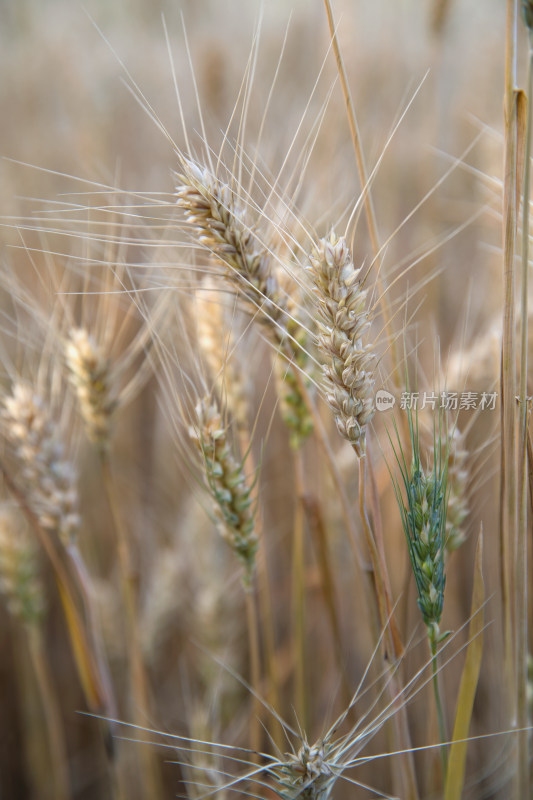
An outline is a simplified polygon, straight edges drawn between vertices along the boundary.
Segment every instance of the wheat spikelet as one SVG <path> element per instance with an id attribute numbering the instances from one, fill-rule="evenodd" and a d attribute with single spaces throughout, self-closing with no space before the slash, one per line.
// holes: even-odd
<path id="1" fill-rule="evenodd" d="M 246 588 L 250 587 L 255 565 L 255 557 L 258 546 L 258 540 L 254 530 L 255 525 L 251 494 L 242 465 L 234 456 L 229 443 L 227 427 L 223 422 L 218 406 L 209 397 L 198 401 L 195 411 L 195 424 L 190 429 L 190 435 L 197 445 L 204 459 L 205 475 L 207 486 L 214 501 L 221 534 L 234 551 L 244 567 L 243 582 Z"/>
<path id="2" fill-rule="evenodd" d="M 67 460 L 63 444 L 42 400 L 26 383 L 14 383 L 11 395 L 4 398 L 1 416 L 3 433 L 17 468 L 17 482 L 31 510 L 37 517 L 43 528 L 56 532 L 66 547 L 75 538 L 80 524 L 78 509 L 78 494 L 76 486 L 76 475 L 72 464 Z"/>
<path id="3" fill-rule="evenodd" d="M 0 592 L 5 595 L 9 611 L 18 620 L 29 625 L 37 624 L 42 618 L 45 608 L 44 594 L 39 575 L 39 567 L 35 545 L 27 530 L 23 518 L 11 507 L 5 506 L 0 509 Z"/>
<path id="4" fill-rule="evenodd" d="M 363 343 L 363 338 L 369 327 L 369 319 L 366 307 L 366 290 L 362 289 L 360 281 L 360 270 L 355 268 L 350 251 L 344 238 L 337 237 L 333 230 L 329 237 L 322 239 L 312 255 L 310 271 L 313 280 L 319 323 L 318 347 L 323 365 L 323 384 L 327 400 L 333 412 L 339 433 L 352 444 L 358 454 L 363 454 L 365 447 L 366 427 L 374 415 L 374 402 L 373 398 L 374 380 L 372 369 L 373 355 L 369 346 Z"/>
<path id="5" fill-rule="evenodd" d="M 73 328 L 65 345 L 65 355 L 70 379 L 76 391 L 82 416 L 89 439 L 101 449 L 105 449 L 109 443 L 113 418 L 117 405 L 117 400 L 112 397 L 112 380 L 110 359 L 105 356 L 102 350 L 84 328 Z"/>

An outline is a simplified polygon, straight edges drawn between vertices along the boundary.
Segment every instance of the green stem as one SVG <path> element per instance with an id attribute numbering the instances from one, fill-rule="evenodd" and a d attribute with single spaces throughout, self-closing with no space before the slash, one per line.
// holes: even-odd
<path id="1" fill-rule="evenodd" d="M 262 708 L 260 700 L 260 664 L 259 641 L 258 622 L 253 588 L 245 589 L 245 599 L 249 648 L 250 670 L 250 681 L 253 691 L 252 713 L 250 720 L 250 740 L 251 748 L 254 752 L 251 760 L 257 764 L 261 747 L 261 716 Z"/>
<path id="2" fill-rule="evenodd" d="M 385 560 L 375 541 L 368 515 L 366 500 L 366 482 L 367 456 L 363 453 L 359 458 L 359 508 L 364 535 L 371 557 L 373 579 L 378 611 L 384 636 L 384 643 L 387 654 L 386 662 L 392 662 L 393 669 L 403 653 L 403 647 L 396 627 L 392 606 L 390 584 Z M 399 745 L 397 749 L 404 754 L 400 776 L 403 786 L 403 797 L 410 800 L 417 800 L 418 792 L 415 769 L 405 704 L 398 702 L 401 692 L 395 675 L 391 674 L 388 680 L 388 687 L 397 712 L 393 716 L 394 732 Z"/>
<path id="3" fill-rule="evenodd" d="M 448 758 L 447 749 L 445 743 L 447 740 L 446 728 L 438 680 L 437 645 L 437 641 L 434 629 L 431 626 L 428 630 L 428 635 L 432 659 L 433 684 L 440 740 L 441 744 L 441 756 L 443 776 L 447 775 L 447 762 Z"/>

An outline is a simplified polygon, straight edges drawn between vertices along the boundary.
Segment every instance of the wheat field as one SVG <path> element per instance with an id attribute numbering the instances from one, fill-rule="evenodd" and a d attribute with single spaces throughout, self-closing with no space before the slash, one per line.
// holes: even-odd
<path id="1" fill-rule="evenodd" d="M 5 800 L 317 799 L 523 800 L 531 795 L 533 676 L 531 540 L 533 439 L 528 428 L 533 367 L 528 368 L 529 152 L 533 3 L 489 0 L 373 0 L 125 0 L 84 2 L 22 0 L 0 6 L 0 186 L 1 243 L 0 552 L 0 797 Z"/>

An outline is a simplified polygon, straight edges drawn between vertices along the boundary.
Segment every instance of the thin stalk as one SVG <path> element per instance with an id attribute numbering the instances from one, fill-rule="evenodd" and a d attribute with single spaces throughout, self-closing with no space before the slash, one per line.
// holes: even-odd
<path id="1" fill-rule="evenodd" d="M 304 470 L 301 449 L 295 453 L 295 479 L 297 500 L 293 523 L 292 572 L 293 645 L 294 649 L 295 679 L 295 706 L 299 724 L 306 731 L 307 713 L 307 698 L 305 668 L 306 657 L 305 648 L 305 552 L 304 545 L 305 531 L 304 526 L 305 518 L 304 514 L 305 488 Z"/>
<path id="2" fill-rule="evenodd" d="M 391 597 L 392 597 L 386 564 L 382 553 L 378 547 L 369 520 L 366 499 L 366 477 L 367 467 L 366 455 L 362 453 L 359 457 L 359 507 L 365 541 L 370 555 L 375 583 L 381 626 L 388 631 L 389 642 L 391 651 L 389 655 L 394 661 L 403 655 L 403 646 L 395 622 Z"/>
<path id="3" fill-rule="evenodd" d="M 130 671 L 130 678 L 135 718 L 139 724 L 146 725 L 147 720 L 151 719 L 150 699 L 148 680 L 142 652 L 138 620 L 138 576 L 134 568 L 130 542 L 119 508 L 115 490 L 115 486 L 109 459 L 105 452 L 100 452 L 100 459 L 104 488 L 113 520 L 117 543 L 117 553 L 125 614 L 126 633 Z M 163 797 L 163 788 L 154 750 L 150 747 L 146 746 L 141 748 L 142 779 L 145 784 L 148 795 L 155 800 Z"/>
<path id="4" fill-rule="evenodd" d="M 258 622 L 253 589 L 245 590 L 245 599 L 248 635 L 250 666 L 250 681 L 253 691 L 252 713 L 250 719 L 250 742 L 251 748 L 254 752 L 252 759 L 254 763 L 258 763 L 258 756 L 261 750 L 261 725 L 262 705 L 260 701 L 260 662 Z"/>
<path id="5" fill-rule="evenodd" d="M 276 712 L 280 713 L 281 707 L 280 702 L 281 684 L 276 653 L 274 622 L 271 587 L 269 578 L 268 563 L 265 540 L 262 534 L 263 521 L 261 513 L 257 513 L 255 519 L 255 529 L 259 542 L 256 577 L 258 592 L 258 599 L 261 624 L 259 628 L 263 635 L 262 640 L 264 651 L 264 658 L 268 682 L 267 695 L 268 701 Z M 247 471 L 251 478 L 254 486 L 252 494 L 256 503 L 258 496 L 257 488 L 259 484 L 252 479 L 256 472 L 250 441 L 246 431 L 241 430 L 239 434 L 240 452 L 248 454 L 246 459 Z M 277 747 L 281 750 L 285 744 L 285 740 L 282 727 L 278 720 L 272 716 L 269 731 Z"/>
<path id="6" fill-rule="evenodd" d="M 522 207 L 522 253 L 521 276 L 521 349 L 519 411 L 520 415 L 519 452 L 519 521 L 517 533 L 517 550 L 515 582 L 516 590 L 516 669 L 517 675 L 516 696 L 518 743 L 517 797 L 525 797 L 529 786 L 529 773 L 528 690 L 527 659 L 528 651 L 528 556 L 527 539 L 528 517 L 527 511 L 528 503 L 527 449 L 528 433 L 529 407 L 527 393 L 528 347 L 528 263 L 531 141 L 531 110 L 528 106 L 527 117 Z M 529 55 L 528 62 L 527 95 L 529 107 L 533 97 L 533 33 L 529 29 Z"/>
<path id="7" fill-rule="evenodd" d="M 364 570 L 362 564 L 357 542 L 358 535 L 353 518 L 353 514 L 341 474 L 336 461 L 335 455 L 331 447 L 325 427 L 301 375 L 295 370 L 298 385 L 313 420 L 314 428 L 318 443 L 322 450 L 336 490 L 339 496 L 344 521 L 355 560 L 360 569 Z"/>
<path id="8" fill-rule="evenodd" d="M 68 762 L 62 723 L 57 697 L 50 675 L 49 669 L 46 661 L 44 644 L 41 630 L 39 626 L 33 625 L 27 627 L 28 641 L 30 656 L 40 694 L 46 724 L 47 742 L 50 758 L 52 778 L 55 800 L 68 800 L 71 796 L 67 766 Z"/>
<path id="9" fill-rule="evenodd" d="M 71 543 L 67 549 L 68 555 L 76 580 L 76 584 L 80 594 L 87 623 L 88 635 L 91 643 L 93 655 L 98 667 L 107 700 L 106 713 L 112 721 L 118 718 L 118 711 L 108 664 L 106 659 L 99 618 L 93 599 L 90 575 L 80 551 L 75 543 Z M 121 767 L 118 751 L 118 742 L 115 738 L 115 722 L 109 722 L 105 743 L 106 752 L 108 757 L 110 779 L 112 786 L 112 793 L 115 800 L 123 800 L 127 797 L 126 776 L 124 771 Z"/>
<path id="10" fill-rule="evenodd" d="M 370 543 L 370 565 L 363 563 L 358 543 L 358 532 L 354 523 L 354 516 L 342 478 L 322 420 L 300 374 L 295 370 L 295 375 L 302 395 L 311 414 L 318 443 L 322 450 L 336 490 L 340 499 L 343 518 L 356 564 L 363 575 L 368 587 L 371 591 L 366 594 L 370 606 L 370 618 L 376 621 L 384 618 L 379 609 L 379 602 L 375 572 L 376 566 L 379 562 L 378 556 L 365 507 L 366 523 L 363 519 L 363 527 L 367 544 Z M 404 651 L 393 615 L 389 613 L 385 618 L 395 637 L 399 656 Z M 380 634 L 378 625 L 373 632 L 376 642 Z M 392 613 L 392 606 L 389 599 L 389 609 Z"/>
<path id="11" fill-rule="evenodd" d="M 326 460 L 326 464 L 339 497 L 343 519 L 356 565 L 365 582 L 366 587 L 365 596 L 369 605 L 369 615 L 374 643 L 378 641 L 380 634 L 380 619 L 373 562 L 367 564 L 362 560 L 358 542 L 358 533 L 354 523 L 354 516 L 342 478 L 322 420 L 302 378 L 296 370 L 295 373 L 299 387 L 313 420 L 315 433 L 318 443 L 322 450 Z"/>
<path id="12" fill-rule="evenodd" d="M 384 640 L 386 649 L 385 662 L 392 662 L 392 668 L 403 653 L 403 648 L 396 629 L 393 625 L 394 619 L 389 589 L 384 582 L 385 578 L 389 584 L 385 564 L 382 560 L 374 539 L 368 516 L 366 501 L 366 455 L 359 456 L 359 508 L 365 537 L 372 559 L 375 590 L 382 629 L 385 633 Z M 403 796 L 409 800 L 416 800 L 418 796 L 418 791 L 406 709 L 399 699 L 401 695 L 397 678 L 393 674 L 388 685 L 390 694 L 396 705 L 396 712 L 393 716 L 394 728 L 398 745 L 397 750 L 404 753 L 401 774 L 403 785 Z"/>
<path id="13" fill-rule="evenodd" d="M 507 689 L 506 702 L 510 712 L 510 720 L 515 723 L 514 660 L 511 598 L 512 594 L 511 586 L 514 572 L 511 542 L 517 526 L 517 515 L 515 422 L 516 368 L 515 341 L 515 291 L 514 260 L 516 231 L 517 197 L 517 99 L 515 89 L 517 0 L 507 0 L 505 72 L 504 119 L 505 152 L 503 200 L 504 299 L 502 345 L 501 386 L 501 464 L 500 487 L 500 531 L 502 614 L 503 618 L 505 682 Z"/>
<path id="14" fill-rule="evenodd" d="M 447 738 L 445 721 L 438 680 L 438 665 L 437 661 L 438 655 L 436 638 L 432 629 L 428 635 L 430 647 L 432 662 L 433 685 L 440 741 L 442 745 L 440 750 L 443 776 L 447 775 L 447 763 L 448 757 L 446 744 Z"/>
<path id="15" fill-rule="evenodd" d="M 322 591 L 331 629 L 336 659 L 341 678 L 345 705 L 349 704 L 352 696 L 351 683 L 346 662 L 344 655 L 343 638 L 335 596 L 335 582 L 329 554 L 327 533 L 319 503 L 316 497 L 306 492 L 303 501 L 305 513 L 308 526 L 317 555 L 321 576 Z M 376 625 L 376 630 L 379 630 L 379 625 Z M 372 622 L 370 626 L 372 631 Z"/>

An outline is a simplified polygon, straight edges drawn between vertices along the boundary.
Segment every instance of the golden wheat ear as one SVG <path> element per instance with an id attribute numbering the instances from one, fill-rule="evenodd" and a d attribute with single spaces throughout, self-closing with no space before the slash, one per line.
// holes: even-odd
<path id="1" fill-rule="evenodd" d="M 311 266 L 310 270 L 314 286 L 319 329 L 318 346 L 323 366 L 323 387 L 340 435 L 351 443 L 358 454 L 364 453 L 366 429 L 374 414 L 374 379 L 372 367 L 375 358 L 370 347 L 364 340 L 370 325 L 366 301 L 366 291 L 361 284 L 360 270 L 355 268 L 347 242 L 332 231 L 328 238 L 322 239 L 310 258 Z"/>
<path id="2" fill-rule="evenodd" d="M 178 181 L 176 194 L 178 206 L 183 209 L 185 218 L 201 245 L 219 263 L 225 267 L 225 276 L 234 287 L 252 315 L 267 326 L 276 340 L 283 338 L 286 300 L 281 291 L 270 254 L 254 231 L 254 222 L 250 220 L 248 212 L 231 187 L 212 174 L 211 170 L 190 160 L 184 160 L 181 173 L 177 175 Z"/>
<path id="3" fill-rule="evenodd" d="M 2 432 L 17 469 L 19 488 L 23 493 L 31 510 L 43 528 L 57 534 L 66 548 L 77 534 L 80 523 L 78 506 L 77 476 L 73 465 L 66 455 L 64 446 L 41 398 L 33 390 L 29 384 L 19 382 L 14 384 L 11 394 L 4 398 L 1 416 Z"/>
<path id="4" fill-rule="evenodd" d="M 255 532 L 254 509 L 250 488 L 242 466 L 232 454 L 227 429 L 216 403 L 210 398 L 202 398 L 195 407 L 195 420 L 190 429 L 190 434 L 201 454 L 204 462 L 206 484 L 214 502 L 214 506 L 221 533 L 243 565 L 243 583 L 246 589 L 251 588 L 258 542 Z"/>
<path id="5" fill-rule="evenodd" d="M 65 348 L 65 356 L 70 379 L 74 387 L 78 400 L 81 413 L 89 439 L 100 449 L 106 449 L 111 437 L 111 430 L 118 401 L 112 394 L 111 362 L 102 349 L 85 328 L 74 328 L 70 332 Z"/>

